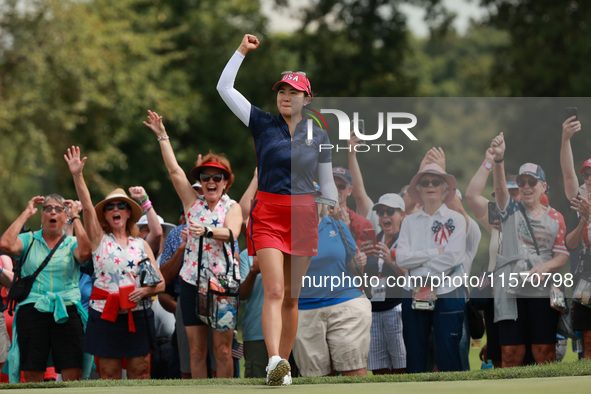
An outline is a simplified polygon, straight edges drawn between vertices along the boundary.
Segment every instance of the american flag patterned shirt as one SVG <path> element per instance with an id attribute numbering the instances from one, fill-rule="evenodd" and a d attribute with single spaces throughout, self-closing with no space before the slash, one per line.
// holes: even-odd
<path id="1" fill-rule="evenodd" d="M 124 248 L 119 245 L 113 234 L 104 234 L 99 246 L 92 256 L 96 278 L 93 286 L 111 293 L 119 293 L 119 287 L 132 284 L 139 288 L 138 274 L 139 276 L 139 263 L 143 258 L 147 257 L 144 248 L 144 240 L 140 238 L 128 237 L 128 245 Z M 90 300 L 89 306 L 95 310 L 102 313 L 107 300 Z M 142 309 L 141 302 L 131 310 L 133 311 Z"/>
<path id="2" fill-rule="evenodd" d="M 225 219 L 228 211 L 231 206 L 237 203 L 224 193 L 212 211 L 202 196 L 198 196 L 198 198 L 187 211 L 186 218 L 188 224 L 191 220 L 212 228 L 219 228 L 224 227 Z M 201 265 L 201 269 L 209 268 L 215 275 L 224 274 L 226 270 L 226 258 L 223 251 L 223 242 L 210 238 L 204 238 L 203 243 L 203 248 Z M 186 282 L 196 286 L 198 274 L 199 237 L 196 238 L 189 235 L 187 245 L 185 251 L 183 265 L 180 271 L 180 277 Z M 226 246 L 226 251 L 231 262 L 232 247 Z"/>

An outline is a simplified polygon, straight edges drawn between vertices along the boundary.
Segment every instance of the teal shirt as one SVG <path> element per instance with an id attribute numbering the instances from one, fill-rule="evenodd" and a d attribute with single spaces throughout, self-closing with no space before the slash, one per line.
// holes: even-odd
<path id="1" fill-rule="evenodd" d="M 68 320 L 67 305 L 75 305 L 85 331 L 88 315 L 81 303 L 81 297 L 78 285 L 80 277 L 79 265 L 74 256 L 74 250 L 77 246 L 77 241 L 75 237 L 67 236 L 55 252 L 47 266 L 39 273 L 27 298 L 17 305 L 13 321 L 13 337 L 6 361 L 3 368 L 3 372 L 8 375 L 10 384 L 20 382 L 20 353 L 18 337 L 17 316 L 20 306 L 33 303 L 38 311 L 53 314 L 54 320 L 58 323 L 63 323 Z M 31 248 L 21 270 L 22 277 L 33 274 L 49 253 L 50 249 L 42 237 L 42 229 L 34 233 L 29 232 L 18 236 L 23 244 L 22 257 Z M 92 369 L 93 361 L 93 356 L 84 352 L 82 372 L 83 379 L 88 378 Z"/>
<path id="2" fill-rule="evenodd" d="M 58 248 L 47 265 L 39 274 L 34 283 L 29 296 L 41 296 L 51 292 L 54 293 L 78 289 L 78 285 L 80 277 L 79 265 L 74 256 L 74 250 L 77 246 L 77 241 L 75 237 L 67 236 Z M 24 246 L 20 256 L 24 256 L 29 248 L 31 248 L 21 270 L 22 277 L 33 274 L 42 263 L 51 250 L 42 237 L 42 229 L 33 233 L 32 232 L 21 234 L 18 237 Z M 27 298 L 22 304 L 29 303 Z M 78 301 L 74 299 L 69 301 Z"/>

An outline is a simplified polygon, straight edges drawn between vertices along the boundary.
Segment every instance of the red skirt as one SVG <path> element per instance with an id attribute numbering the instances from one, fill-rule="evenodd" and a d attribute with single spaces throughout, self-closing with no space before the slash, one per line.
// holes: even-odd
<path id="1" fill-rule="evenodd" d="M 316 256 L 318 241 L 318 217 L 317 210 L 313 195 L 282 195 L 258 191 L 251 208 L 247 230 L 248 249 L 249 255 L 255 255 L 257 250 L 265 248 L 274 248 L 291 255 L 302 256 Z"/>

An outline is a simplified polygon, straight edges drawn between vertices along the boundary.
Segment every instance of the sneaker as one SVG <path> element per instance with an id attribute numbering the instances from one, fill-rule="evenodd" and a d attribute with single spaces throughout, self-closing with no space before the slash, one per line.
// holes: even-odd
<path id="1" fill-rule="evenodd" d="M 290 372 L 290 365 L 288 361 L 277 356 L 272 356 L 269 360 L 268 366 L 266 367 L 267 375 L 267 384 L 270 386 L 279 386 L 283 385 L 286 377 Z M 288 378 L 291 384 L 291 377 Z"/>
<path id="2" fill-rule="evenodd" d="M 285 375 L 283 379 L 283 383 L 282 386 L 287 386 L 292 384 L 292 382 L 291 371 L 286 375 Z"/>

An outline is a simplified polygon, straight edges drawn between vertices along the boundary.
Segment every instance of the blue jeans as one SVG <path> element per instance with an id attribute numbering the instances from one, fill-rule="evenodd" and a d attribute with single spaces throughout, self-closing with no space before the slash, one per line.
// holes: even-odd
<path id="1" fill-rule="evenodd" d="M 403 335 L 407 353 L 407 373 L 432 372 L 427 370 L 427 364 L 429 348 L 429 336 L 433 328 L 435 344 L 436 364 L 439 371 L 461 371 L 462 367 L 459 346 L 463 330 L 465 307 L 465 301 L 462 289 L 457 289 L 436 300 L 434 311 L 412 310 L 412 293 L 406 291 L 402 303 Z"/>

